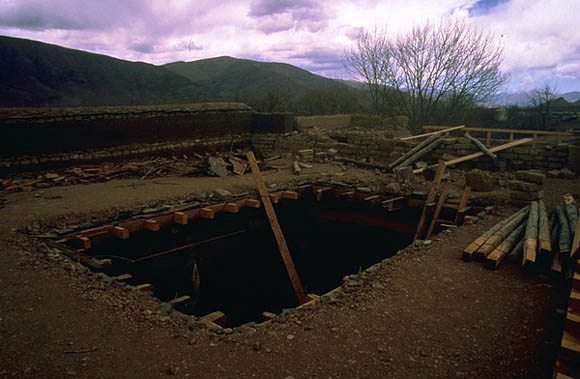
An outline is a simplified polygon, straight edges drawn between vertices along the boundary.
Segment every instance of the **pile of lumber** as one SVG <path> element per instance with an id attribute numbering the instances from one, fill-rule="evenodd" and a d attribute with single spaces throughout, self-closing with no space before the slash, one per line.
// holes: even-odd
<path id="1" fill-rule="evenodd" d="M 0 191 L 11 192 L 24 192 L 56 186 L 62 186 L 93 183 L 125 178 L 148 179 L 166 176 L 221 176 L 237 174 L 241 175 L 247 171 L 247 161 L 238 157 L 238 154 L 229 154 L 223 157 L 212 157 L 208 155 L 203 156 L 198 154 L 191 156 L 184 155 L 179 157 L 159 157 L 152 159 L 119 163 L 107 165 L 85 165 L 61 169 L 42 174 L 34 173 L 21 174 L 8 178 L 0 179 Z M 262 169 L 266 168 L 264 163 Z"/>
<path id="2" fill-rule="evenodd" d="M 540 256 L 551 258 L 541 260 L 552 263 L 550 267 L 553 271 L 562 272 L 562 266 L 568 266 L 571 261 L 577 259 L 578 251 L 573 249 L 573 241 L 579 237 L 578 226 L 578 209 L 572 198 L 563 206 L 558 206 L 549 217 L 543 200 L 532 202 L 492 227 L 471 243 L 464 249 L 462 257 L 465 261 L 475 260 L 484 263 L 487 268 L 496 270 L 504 259 L 514 262 L 521 261 L 522 265 L 535 264 Z"/>

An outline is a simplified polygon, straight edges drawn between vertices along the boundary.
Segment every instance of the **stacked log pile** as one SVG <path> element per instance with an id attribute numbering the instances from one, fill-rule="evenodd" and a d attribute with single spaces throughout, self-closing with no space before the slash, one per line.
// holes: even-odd
<path id="1" fill-rule="evenodd" d="M 543 198 L 543 192 L 542 187 L 546 178 L 544 174 L 538 171 L 532 170 L 521 170 L 516 172 L 516 179 L 508 181 L 508 187 L 510 191 L 510 197 L 514 205 L 522 205 L 532 201 L 536 201 Z"/>
<path id="2" fill-rule="evenodd" d="M 471 243 L 464 249 L 462 257 L 465 261 L 475 260 L 484 263 L 487 268 L 496 270 L 504 259 L 514 262 L 520 260 L 522 265 L 530 265 L 540 261 L 538 257 L 543 256 L 550 259 L 541 260 L 551 263 L 550 270 L 557 272 L 565 271 L 580 256 L 578 249 L 574 250 L 574 240 L 580 237 L 578 230 L 578 217 L 579 211 L 572 197 L 568 197 L 564 205 L 557 207 L 549 217 L 543 200 L 534 201 L 492 227 Z"/>

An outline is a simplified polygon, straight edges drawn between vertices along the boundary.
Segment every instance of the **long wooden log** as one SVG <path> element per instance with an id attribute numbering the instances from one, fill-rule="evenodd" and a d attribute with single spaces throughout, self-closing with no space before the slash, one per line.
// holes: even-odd
<path id="1" fill-rule="evenodd" d="M 443 140 L 442 138 L 439 138 L 434 141 L 419 151 L 414 154 L 410 157 L 398 165 L 397 167 L 405 167 L 409 166 L 431 151 L 437 147 L 441 144 Z"/>
<path id="2" fill-rule="evenodd" d="M 509 253 L 506 258 L 507 261 L 514 263 L 518 261 L 518 257 L 523 251 L 524 240 L 522 238 L 516 245 Z"/>
<path id="3" fill-rule="evenodd" d="M 494 225 L 466 247 L 463 252 L 462 259 L 465 261 L 470 261 L 474 253 L 494 234 L 501 228 L 510 221 L 517 216 L 527 210 L 530 206 L 526 206 L 508 217 L 502 221 Z"/>
<path id="4" fill-rule="evenodd" d="M 552 261 L 551 270 L 557 273 L 562 273 L 562 266 L 560 260 L 560 256 L 558 240 L 560 231 L 560 228 L 556 212 L 552 212 L 549 222 L 551 243 L 552 247 L 553 258 Z"/>
<path id="5" fill-rule="evenodd" d="M 468 133 L 470 132 L 465 132 L 465 137 L 467 138 L 479 148 L 484 154 L 488 155 L 491 159 L 495 160 L 497 159 L 497 155 L 493 153 L 482 143 L 477 139 L 473 137 Z"/>
<path id="6" fill-rule="evenodd" d="M 406 137 L 400 138 L 401 141 L 405 141 L 414 139 L 421 138 L 428 136 L 438 135 L 439 134 L 448 133 L 452 131 L 465 128 L 465 125 L 459 125 L 461 126 L 452 127 L 445 129 L 444 129 L 437 131 L 425 133 L 423 134 Z"/>
<path id="7" fill-rule="evenodd" d="M 258 189 L 265 211 L 278 246 L 284 263 L 298 300 L 298 304 L 303 304 L 309 300 L 302 286 L 300 279 L 296 270 L 286 242 L 271 202 L 269 194 L 264 184 L 257 164 L 253 152 L 249 151 L 246 155 Z"/>
<path id="8" fill-rule="evenodd" d="M 563 207 L 561 206 L 556 206 L 556 212 L 557 216 L 559 225 L 560 226 L 559 231 L 558 247 L 559 247 L 560 254 L 566 254 L 570 253 L 571 244 L 570 239 L 570 230 L 567 217 Z"/>
<path id="9" fill-rule="evenodd" d="M 485 267 L 489 269 L 495 270 L 503 260 L 506 255 L 521 241 L 525 231 L 527 222 L 525 219 L 521 224 L 508 235 L 505 240 L 488 255 L 486 259 Z"/>
<path id="10" fill-rule="evenodd" d="M 426 223 L 427 214 L 427 210 L 430 204 L 435 200 L 437 193 L 439 187 L 445 170 L 445 165 L 441 164 L 437 166 L 436 173 L 434 178 L 430 189 L 427 195 L 423 209 L 417 227 L 413 240 L 414 241 L 421 237 L 424 228 Z"/>
<path id="11" fill-rule="evenodd" d="M 478 261 L 482 261 L 515 229 L 517 228 L 528 215 L 528 208 L 524 211 L 513 218 L 505 224 L 490 237 L 474 254 L 474 259 Z"/>
<path id="12" fill-rule="evenodd" d="M 573 240 L 571 248 L 571 259 L 577 259 L 580 254 L 580 222 L 577 220 L 573 238 Z"/>
<path id="13" fill-rule="evenodd" d="M 490 152 L 497 152 L 523 144 L 533 142 L 534 138 L 524 138 L 494 147 L 489 149 Z M 457 158 L 444 162 L 446 166 L 450 166 L 467 161 L 478 158 L 485 154 L 482 152 L 473 153 L 462 157 Z M 422 173 L 425 169 L 423 168 L 413 170 L 414 174 Z"/>
<path id="14" fill-rule="evenodd" d="M 574 203 L 570 203 L 572 204 L 566 204 L 564 207 L 565 212 L 568 220 L 570 235 L 570 240 L 574 240 L 573 239 L 578 221 L 578 210 Z"/>
<path id="15" fill-rule="evenodd" d="M 525 234 L 524 241 L 524 252 L 522 260 L 522 265 L 524 265 L 527 261 L 534 262 L 536 261 L 537 251 L 538 228 L 539 212 L 539 207 L 537 201 L 533 201 L 530 205 L 530 209 Z"/>
<path id="16" fill-rule="evenodd" d="M 439 138 L 439 136 L 437 135 L 432 135 L 432 136 L 423 141 L 419 144 L 414 147 L 409 151 L 394 161 L 389 164 L 389 167 L 392 168 L 398 166 L 399 164 L 407 159 L 431 143 Z"/>
<path id="17" fill-rule="evenodd" d="M 538 235 L 539 247 L 540 251 L 550 252 L 552 251 L 550 235 L 550 230 L 546 207 L 543 200 L 538 200 L 539 212 Z"/>

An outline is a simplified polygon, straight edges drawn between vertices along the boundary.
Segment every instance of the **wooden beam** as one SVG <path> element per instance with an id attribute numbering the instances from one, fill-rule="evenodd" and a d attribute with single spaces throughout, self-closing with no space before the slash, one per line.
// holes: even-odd
<path id="1" fill-rule="evenodd" d="M 539 246 L 539 251 L 551 252 L 552 250 L 551 244 L 549 223 L 546 209 L 545 204 L 543 200 L 538 200 L 539 212 L 538 234 Z"/>
<path id="2" fill-rule="evenodd" d="M 66 245 L 60 244 L 50 239 L 45 239 L 43 242 L 57 249 L 72 259 L 82 263 L 94 269 L 99 270 L 103 269 L 103 266 L 100 261 L 93 257 L 87 255 L 82 251 L 77 250 L 70 247 Z"/>
<path id="3" fill-rule="evenodd" d="M 128 230 L 125 228 L 119 226 L 115 226 L 112 231 L 112 235 L 116 238 L 121 239 L 128 239 L 130 234 Z"/>
<path id="4" fill-rule="evenodd" d="M 450 132 L 452 131 L 461 129 L 465 128 L 465 124 L 460 126 L 452 127 L 440 130 L 441 131 L 436 131 L 422 134 L 408 137 L 400 138 L 401 141 L 406 141 L 433 135 L 436 135 Z"/>
<path id="5" fill-rule="evenodd" d="M 489 129 L 491 128 L 473 127 L 466 127 L 465 130 L 467 131 L 486 132 L 490 131 L 494 133 L 505 133 L 528 134 L 533 135 L 534 133 L 540 135 L 570 136 L 574 136 L 574 132 L 563 132 L 549 131 L 543 130 L 541 131 L 537 130 L 517 129 L 497 128 Z M 445 126 L 424 126 L 423 129 L 428 130 L 434 130 L 436 131 L 443 130 L 449 127 Z"/>
<path id="6" fill-rule="evenodd" d="M 125 281 L 133 278 L 132 274 L 128 273 L 124 273 L 126 274 L 117 275 L 119 276 L 114 276 L 113 279 L 119 281 Z"/>
<path id="7" fill-rule="evenodd" d="M 149 291 L 153 291 L 153 285 L 149 283 L 145 283 L 135 286 L 135 289 L 139 291 L 145 291 L 143 292 Z"/>
<path id="8" fill-rule="evenodd" d="M 332 187 L 323 187 L 319 188 L 315 188 L 314 191 L 315 197 L 317 201 L 321 201 L 326 193 L 327 193 L 332 190 Z"/>
<path id="9" fill-rule="evenodd" d="M 269 193 L 270 199 L 273 204 L 277 204 L 279 201 L 281 197 L 281 193 Z"/>
<path id="10" fill-rule="evenodd" d="M 190 296 L 186 295 L 179 297 L 175 299 L 169 301 L 168 303 L 173 306 L 180 303 L 187 301 L 190 299 Z"/>
<path id="11" fill-rule="evenodd" d="M 256 208 L 260 208 L 260 201 L 255 199 L 247 199 L 245 203 L 245 204 L 247 207 Z"/>
<path id="12" fill-rule="evenodd" d="M 227 318 L 225 314 L 220 311 L 216 311 L 202 317 L 198 320 L 198 322 L 203 323 L 213 323 L 223 327 L 225 327 L 227 322 Z"/>
<path id="13" fill-rule="evenodd" d="M 283 234 L 272 205 L 266 188 L 264 184 L 258 167 L 253 152 L 246 153 L 256 184 L 260 196 L 264 205 L 264 208 L 277 243 L 283 260 L 298 300 L 299 304 L 306 303 L 309 299 L 303 288 L 288 248 Z"/>
<path id="14" fill-rule="evenodd" d="M 175 212 L 174 215 L 173 220 L 174 218 L 174 223 L 182 225 L 186 225 L 188 222 L 188 217 L 186 213 L 182 212 Z"/>
<path id="15" fill-rule="evenodd" d="M 439 164 L 437 167 L 435 176 L 433 180 L 432 184 L 426 199 L 420 219 L 418 223 L 416 232 L 414 236 L 413 241 L 417 240 L 422 234 L 425 226 L 427 214 L 428 204 L 434 201 L 440 184 L 446 167 L 444 164 Z"/>
<path id="16" fill-rule="evenodd" d="M 146 230 L 155 232 L 160 230 L 160 227 L 158 222 L 154 219 L 148 219 L 144 221 L 144 223 L 143 228 Z"/>
<path id="17" fill-rule="evenodd" d="M 79 242 L 83 249 L 87 250 L 91 248 L 91 242 L 90 238 L 85 236 L 80 235 L 77 237 L 77 241 Z"/>
<path id="18" fill-rule="evenodd" d="M 403 204 L 406 204 L 406 197 L 402 196 L 403 197 L 397 197 L 389 199 L 384 200 L 381 202 L 381 206 L 389 211 L 389 212 L 392 211 L 400 209 L 403 207 Z"/>
<path id="19" fill-rule="evenodd" d="M 495 152 L 500 151 L 517 146 L 534 141 L 532 138 L 525 138 L 510 142 L 505 144 L 490 148 L 489 151 L 493 153 Z M 446 166 L 450 166 L 467 161 L 478 158 L 485 154 L 482 152 L 477 152 L 461 157 L 447 161 L 443 162 Z M 413 170 L 414 174 L 422 173 L 425 169 L 423 168 Z"/>
<path id="20" fill-rule="evenodd" d="M 224 207 L 224 212 L 229 213 L 238 213 L 239 209 L 237 204 L 235 203 L 226 203 Z"/>
<path id="21" fill-rule="evenodd" d="M 428 239 L 432 234 L 434 230 L 435 225 L 438 221 L 439 215 L 442 208 L 442 206 L 446 199 L 450 189 L 449 183 L 443 186 L 443 187 L 434 213 L 426 235 L 426 239 Z"/>
<path id="22" fill-rule="evenodd" d="M 297 200 L 299 197 L 299 195 L 297 191 L 291 191 L 287 190 L 282 192 L 282 198 L 284 199 L 288 199 Z"/>
<path id="23" fill-rule="evenodd" d="M 340 199 L 346 199 L 351 200 L 353 199 L 355 195 L 355 191 L 351 190 L 346 191 L 342 192 L 341 192 L 339 196 Z"/>
<path id="24" fill-rule="evenodd" d="M 465 213 L 469 208 L 467 208 L 467 206 L 471 190 L 470 186 L 466 186 L 463 192 L 459 203 L 454 221 L 454 225 L 458 225 L 460 224 Z"/>
<path id="25" fill-rule="evenodd" d="M 214 210 L 210 208 L 206 207 L 204 208 L 199 209 L 199 216 L 202 218 L 208 219 L 212 219 L 215 217 Z"/>

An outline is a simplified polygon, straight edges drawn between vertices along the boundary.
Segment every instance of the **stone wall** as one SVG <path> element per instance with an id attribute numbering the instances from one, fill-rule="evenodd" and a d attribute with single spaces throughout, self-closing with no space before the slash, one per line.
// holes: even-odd
<path id="1" fill-rule="evenodd" d="M 496 154 L 498 158 L 496 162 L 485 155 L 479 158 L 464 162 L 455 167 L 476 168 L 490 170 L 497 168 L 501 170 L 507 170 L 539 169 L 543 170 L 560 169 L 568 166 L 568 159 L 569 151 L 568 144 L 548 145 L 537 145 L 535 149 L 530 143 L 497 152 Z M 431 164 L 437 163 L 440 160 L 448 160 L 460 157 L 481 151 L 466 138 L 461 137 L 457 138 L 445 138 L 440 146 L 420 159 Z M 394 160 L 420 142 L 403 142 L 399 141 L 391 156 Z"/>

